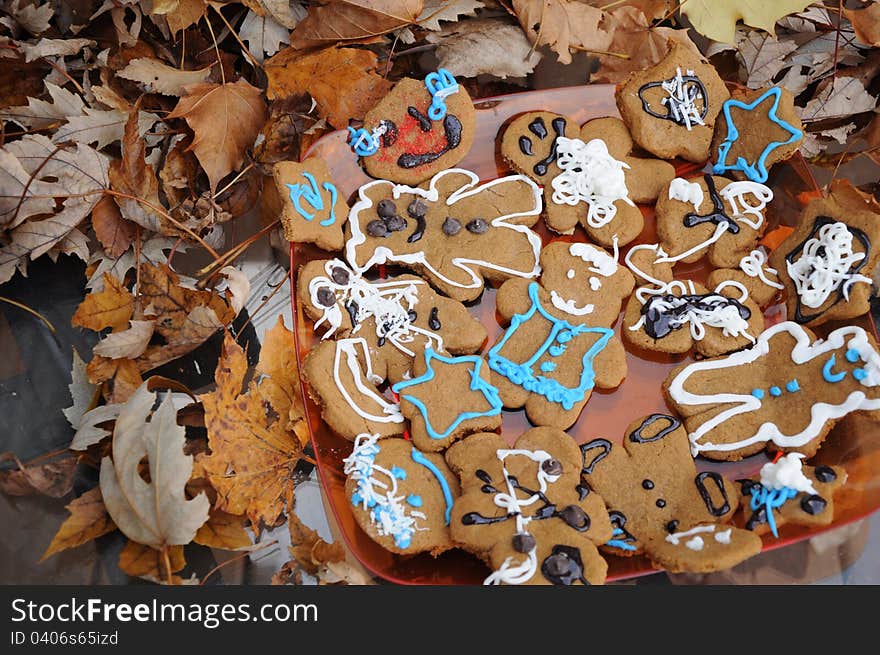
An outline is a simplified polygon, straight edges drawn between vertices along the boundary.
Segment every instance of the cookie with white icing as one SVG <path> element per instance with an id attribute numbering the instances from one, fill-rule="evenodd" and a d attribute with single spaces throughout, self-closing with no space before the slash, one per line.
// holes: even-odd
<path id="1" fill-rule="evenodd" d="M 846 320 L 869 312 L 872 287 L 872 275 L 880 255 L 880 205 L 871 197 L 859 192 L 849 181 L 839 180 L 832 183 L 829 196 L 811 201 L 804 210 L 798 228 L 783 241 L 770 256 L 770 263 L 778 272 L 787 294 L 788 318 L 806 326 L 815 326 L 833 320 Z"/>
<path id="2" fill-rule="evenodd" d="M 727 568 L 759 552 L 761 548 L 761 540 L 747 531 L 728 525 L 739 506 L 739 495 L 736 484 L 714 471 L 698 472 L 690 452 L 686 432 L 677 418 L 662 414 L 654 414 L 631 423 L 620 443 L 604 437 L 594 439 L 580 446 L 583 459 L 582 478 L 587 486 L 601 495 L 609 509 L 615 533 L 602 549 L 617 555 L 627 556 L 643 552 L 656 563 L 672 571 L 712 571 Z"/>
<path id="3" fill-rule="evenodd" d="M 367 342 L 363 338 L 355 337 L 333 341 L 323 341 L 313 348 L 303 363 L 303 374 L 310 397 L 321 407 L 321 415 L 328 426 L 341 436 L 352 441 L 361 433 L 378 434 L 383 437 L 404 435 L 406 424 L 398 403 L 380 391 L 378 386 L 383 381 L 373 373 Z"/>
<path id="4" fill-rule="evenodd" d="M 772 304 L 784 287 L 779 278 L 778 271 L 768 264 L 765 250 L 757 248 L 741 258 L 739 264 L 736 268 L 721 268 L 713 270 L 707 278 L 707 284 L 711 289 L 728 281 L 736 282 L 744 287 L 753 301 L 763 309 Z"/>
<path id="5" fill-rule="evenodd" d="M 453 504 L 459 495 L 459 483 L 441 455 L 422 452 L 405 439 L 394 438 L 380 439 L 378 435 L 361 434 L 355 439 L 353 451 L 343 462 L 343 471 L 346 476 L 345 493 L 352 507 L 352 512 L 359 525 L 369 537 L 389 551 L 402 554 L 426 552 L 436 555 L 452 547 L 449 526 Z"/>
<path id="6" fill-rule="evenodd" d="M 790 453 L 765 464 L 761 469 L 758 478 L 741 480 L 745 521 L 745 527 L 760 534 L 769 532 L 778 537 L 778 528 L 785 523 L 810 526 L 830 525 L 834 516 L 833 494 L 846 483 L 846 470 L 838 466 L 819 465 L 815 467 L 804 465 L 802 453 Z"/>
<path id="7" fill-rule="evenodd" d="M 312 260 L 300 268 L 297 278 L 297 293 L 307 314 L 315 321 L 316 330 L 324 330 L 322 339 L 361 336 L 367 343 L 374 375 L 394 383 L 403 380 L 411 371 L 413 358 L 418 356 L 427 347 L 454 354 L 468 354 L 478 351 L 486 338 L 486 329 L 468 311 L 462 303 L 445 297 L 433 290 L 427 282 L 416 276 L 405 274 L 389 279 L 371 280 L 355 272 L 343 260 Z"/>
<path id="8" fill-rule="evenodd" d="M 660 196 L 656 206 L 657 232 L 660 246 L 672 262 L 691 263 L 705 256 L 713 268 L 731 268 L 737 266 L 756 246 L 767 225 L 767 207 L 774 197 L 772 191 L 764 185 L 748 181 L 734 181 L 718 176 L 705 175 L 689 180 L 675 177 Z"/>
<path id="9" fill-rule="evenodd" d="M 557 241 L 547 245 L 541 253 L 542 276 L 539 283 L 513 279 L 501 286 L 496 297 L 498 315 L 510 326 L 488 352 L 488 365 L 492 372 L 491 383 L 497 387 L 505 406 L 511 408 L 523 407 L 532 423 L 566 429 L 575 423 L 595 387 L 609 389 L 618 386 L 626 376 L 626 358 L 623 346 L 612 328 L 618 317 L 623 299 L 633 290 L 634 278 L 618 261 L 617 252 L 611 253 L 590 244 Z"/>
<path id="10" fill-rule="evenodd" d="M 344 243 L 344 226 L 348 217 L 348 206 L 345 198 L 340 196 L 326 163 L 318 157 L 311 157 L 301 163 L 289 161 L 279 162 L 273 168 L 273 176 L 277 191 L 282 201 L 282 212 L 281 219 L 285 237 L 289 241 L 299 243 L 312 243 L 324 250 L 331 251 L 340 250 Z"/>
<path id="11" fill-rule="evenodd" d="M 716 121 L 724 103 L 730 96 L 725 84 L 712 65 L 696 52 L 678 43 L 673 43 L 666 57 L 657 64 L 645 70 L 631 73 L 616 89 L 615 97 L 618 108 L 636 143 L 647 151 L 663 159 L 679 157 L 693 162 L 702 163 L 708 159 Z"/>
<path id="12" fill-rule="evenodd" d="M 852 412 L 869 412 L 872 418 L 880 415 L 880 355 L 873 336 L 858 326 L 839 327 L 822 340 L 792 320 L 771 326 L 759 335 L 754 346 L 724 357 L 714 358 L 683 365 L 671 372 L 662 386 L 667 402 L 684 420 L 691 444 L 691 452 L 711 459 L 736 461 L 766 448 L 801 453 L 809 457 L 816 453 L 825 437 L 838 420 Z"/>
<path id="13" fill-rule="evenodd" d="M 582 460 L 575 442 L 563 431 L 547 427 L 531 429 L 521 435 L 512 447 L 499 435 L 492 433 L 475 434 L 452 446 L 445 454 L 449 467 L 460 477 L 462 494 L 453 507 L 450 529 L 454 543 L 485 560 L 493 570 L 484 584 L 603 584 L 608 566 L 596 547 L 612 538 L 612 529 L 603 499 L 580 483 Z"/>
<path id="14" fill-rule="evenodd" d="M 541 191 L 533 181 L 523 175 L 511 175 L 481 184 L 475 173 L 461 169 L 449 169 L 439 173 L 419 187 L 412 187 L 381 180 L 368 183 L 359 189 L 357 201 L 350 211 L 348 227 L 351 233 L 346 245 L 346 258 L 355 271 L 361 273 L 381 264 L 399 264 L 421 275 L 443 294 L 460 301 L 475 300 L 482 292 L 485 282 L 500 283 L 511 278 L 535 278 L 540 272 L 538 260 L 542 239 L 531 229 L 541 214 Z"/>

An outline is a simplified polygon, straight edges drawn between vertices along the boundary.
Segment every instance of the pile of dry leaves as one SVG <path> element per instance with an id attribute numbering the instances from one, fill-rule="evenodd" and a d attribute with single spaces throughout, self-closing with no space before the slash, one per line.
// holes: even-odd
<path id="1" fill-rule="evenodd" d="M 266 334 L 257 368 L 249 371 L 243 349 L 227 332 L 215 375 L 216 389 L 198 396 L 178 381 L 150 374 L 159 366 L 188 354 L 234 320 L 250 294 L 250 281 L 232 264 L 248 246 L 278 228 L 273 201 L 262 192 L 269 165 L 298 157 L 322 134 L 357 121 L 401 77 L 441 65 L 451 70 L 476 98 L 528 87 L 551 67 L 570 66 L 578 83 L 614 82 L 661 59 L 671 38 L 704 52 L 730 80 L 756 88 L 774 80 L 793 91 L 809 134 L 803 149 L 815 164 L 833 169 L 846 159 L 869 156 L 880 165 L 877 96 L 880 84 L 880 2 L 779 0 L 409 0 L 0 0 L 0 285 L 26 272 L 30 260 L 70 254 L 86 262 L 83 301 L 73 317 L 73 325 L 102 335 L 86 363 L 75 356 L 70 387 L 73 405 L 64 411 L 75 433 L 67 453 L 24 464 L 8 453 L 0 484 L 4 493 L 67 497 L 77 465 L 98 467 L 100 484 L 68 504 L 69 516 L 46 549 L 44 558 L 118 529 L 129 539 L 118 564 L 127 574 L 180 584 L 184 545 L 194 542 L 225 550 L 250 550 L 262 530 L 290 521 L 292 559 L 275 579 L 299 581 L 304 571 L 326 582 L 352 581 L 340 546 L 324 543 L 292 514 L 298 463 L 308 458 L 292 332 L 281 322 Z M 210 263 L 196 271 L 179 271 L 173 256 L 185 250 L 202 252 Z M 230 227 L 255 207 L 261 207 L 262 229 L 248 237 Z"/>

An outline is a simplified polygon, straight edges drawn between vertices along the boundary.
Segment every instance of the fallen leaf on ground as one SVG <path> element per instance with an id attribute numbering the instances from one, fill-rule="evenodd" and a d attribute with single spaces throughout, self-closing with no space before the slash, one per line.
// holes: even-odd
<path id="1" fill-rule="evenodd" d="M 435 53 L 441 66 L 447 69 L 455 76 L 470 77 L 487 74 L 504 79 L 508 77 L 524 77 L 533 71 L 542 56 L 534 49 L 519 27 L 497 19 L 474 19 L 450 26 L 438 34 L 428 34 L 427 41 L 438 44 Z"/>
<path id="2" fill-rule="evenodd" d="M 461 16 L 475 16 L 477 9 L 485 7 L 484 3 L 479 0 L 425 0 L 421 14 L 417 17 L 416 24 L 421 28 L 434 31 L 442 30 L 441 22 L 457 22 Z"/>
<path id="3" fill-rule="evenodd" d="M 227 333 L 215 375 L 216 391 L 199 396 L 205 408 L 205 420 L 211 454 L 198 461 L 217 493 L 216 507 L 232 514 L 246 514 L 256 532 L 262 524 L 275 525 L 285 509 L 291 510 L 295 483 L 294 470 L 301 456 L 301 444 L 294 431 L 302 418 L 293 336 L 280 318 L 276 326 L 266 333 L 253 379 L 242 394 L 247 367 L 246 357 L 242 348 Z"/>
<path id="4" fill-rule="evenodd" d="M 871 111 L 876 107 L 877 98 L 867 92 L 864 85 L 859 79 L 852 77 L 829 78 L 819 85 L 817 94 L 807 103 L 802 115 L 802 121 L 808 122 L 845 117 L 862 112 Z"/>
<path id="5" fill-rule="evenodd" d="M 144 577 L 164 582 L 168 572 L 165 565 L 163 551 L 129 540 L 120 553 L 119 566 L 122 571 L 134 577 Z M 183 569 L 186 564 L 182 545 L 167 547 L 168 559 L 171 573 L 175 573 Z M 179 583 L 175 576 L 168 582 Z"/>
<path id="6" fill-rule="evenodd" d="M 194 139 L 190 147 L 207 173 L 213 191 L 224 176 L 240 167 L 247 149 L 252 146 L 267 117 L 267 110 L 261 91 L 243 79 L 224 84 L 202 83 L 186 86 L 187 96 L 181 97 L 177 105 L 168 118 L 184 118 L 194 133 Z"/>
<path id="7" fill-rule="evenodd" d="M 784 59 L 790 53 L 797 49 L 798 45 L 793 40 L 781 41 L 768 34 L 752 30 L 742 33 L 738 32 L 736 39 L 738 55 L 743 65 L 746 75 L 746 83 L 749 88 L 757 89 L 769 84 L 778 73 L 792 65 Z"/>
<path id="8" fill-rule="evenodd" d="M 134 299 L 130 292 L 124 287 L 122 283 L 110 274 L 105 274 L 103 290 L 88 294 L 78 307 L 71 320 L 72 325 L 89 329 L 97 332 L 107 328 L 118 330 L 124 329 L 132 316 L 134 305 Z"/>
<path id="9" fill-rule="evenodd" d="M 300 49 L 330 45 L 343 41 L 357 40 L 384 34 L 416 22 L 423 8 L 423 0 L 320 0 L 311 6 L 305 19 L 298 23 L 291 35 L 291 42 L 295 48 Z"/>
<path id="10" fill-rule="evenodd" d="M 93 354 L 112 359 L 131 359 L 139 357 L 146 349 L 154 330 L 154 320 L 132 320 L 128 329 L 108 334 L 93 348 Z"/>
<path id="11" fill-rule="evenodd" d="M 875 2 L 866 7 L 858 9 L 844 9 L 844 14 L 851 22 L 858 40 L 862 43 L 873 46 L 880 46 L 880 3 Z"/>
<path id="12" fill-rule="evenodd" d="M 600 23 L 605 15 L 601 9 L 575 0 L 513 0 L 512 5 L 520 24 L 531 42 L 536 46 L 546 45 L 558 54 L 559 61 L 564 64 L 572 63 L 571 51 L 603 52 L 608 50 L 612 37 L 610 33 L 600 28 Z"/>
<path id="13" fill-rule="evenodd" d="M 115 201 L 112 196 L 103 196 L 92 210 L 92 226 L 96 237 L 104 248 L 104 252 L 110 257 L 117 258 L 128 249 L 137 234 L 135 224 L 123 218 Z"/>
<path id="14" fill-rule="evenodd" d="M 72 358 L 71 381 L 68 387 L 73 405 L 62 410 L 71 427 L 78 429 L 81 425 L 83 416 L 91 407 L 96 398 L 97 386 L 90 383 L 86 372 L 86 365 L 74 347 Z"/>
<path id="15" fill-rule="evenodd" d="M 112 457 L 103 457 L 100 469 L 100 487 L 108 513 L 122 532 L 130 539 L 140 544 L 158 549 L 165 547 L 190 543 L 201 525 L 208 519 L 209 503 L 207 496 L 200 494 L 192 499 L 186 499 L 184 489 L 192 471 L 192 457 L 183 454 L 185 429 L 176 423 L 176 414 L 170 394 L 166 394 L 156 411 L 151 411 L 157 395 L 149 391 L 145 382 L 126 403 L 116 421 L 112 443 Z M 149 474 L 149 483 L 141 477 L 139 466 L 145 457 Z"/>
<path id="16" fill-rule="evenodd" d="M 286 49 L 267 61 L 264 66 L 268 79 L 267 96 L 272 100 L 305 93 L 310 94 L 317 104 L 319 113 L 333 126 L 339 128 L 347 126 L 350 119 L 361 120 L 369 109 L 390 91 L 392 84 L 375 73 L 378 62 L 377 57 L 373 52 L 351 48 L 333 47 L 305 55 L 292 48 Z"/>
<path id="17" fill-rule="evenodd" d="M 280 50 L 282 44 L 289 45 L 290 41 L 290 33 L 288 29 L 278 22 L 271 16 L 261 16 L 250 10 L 239 28 L 239 38 L 248 44 L 248 51 L 256 62 L 262 63 L 265 55 L 273 55 Z"/>
<path id="18" fill-rule="evenodd" d="M 155 58 L 135 58 L 115 74 L 119 77 L 140 83 L 145 91 L 149 93 L 158 93 L 170 96 L 179 96 L 183 94 L 184 86 L 204 82 L 210 73 L 210 67 L 194 70 L 182 70 L 170 66 Z"/>
<path id="19" fill-rule="evenodd" d="M 56 553 L 79 546 L 110 532 L 117 529 L 106 510 L 99 487 L 95 487 L 81 495 L 65 507 L 71 515 L 61 525 L 46 550 L 40 558 L 41 562 Z"/>
<path id="20" fill-rule="evenodd" d="M 228 514 L 219 510 L 212 510 L 208 521 L 200 527 L 194 539 L 195 542 L 208 547 L 226 550 L 234 550 L 247 549 L 253 546 L 251 538 L 244 526 L 244 517 Z"/>
<path id="21" fill-rule="evenodd" d="M 78 458 L 68 454 L 50 461 L 43 460 L 44 463 L 24 464 L 17 459 L 12 453 L 2 453 L 0 457 L 0 462 L 11 461 L 15 462 L 17 469 L 0 470 L 0 491 L 11 496 L 21 496 L 40 495 L 52 498 L 61 498 L 71 491 Z"/>
<path id="22" fill-rule="evenodd" d="M 81 38 L 63 39 L 56 39 L 42 38 L 35 44 L 22 43 L 18 46 L 25 55 L 25 61 L 30 62 L 42 57 L 55 56 L 69 56 L 77 54 L 87 46 L 92 46 L 96 45 L 94 40 Z"/>
<path id="23" fill-rule="evenodd" d="M 321 567 L 329 562 L 342 562 L 345 558 L 345 548 L 339 543 L 330 543 L 323 540 L 316 531 L 307 527 L 295 513 L 291 512 L 288 518 L 288 528 L 290 535 L 290 553 L 297 567 L 312 575 L 316 575 Z"/>
<path id="24" fill-rule="evenodd" d="M 684 0 L 680 6 L 681 13 L 687 17 L 696 31 L 713 40 L 725 43 L 734 43 L 736 24 L 741 19 L 745 24 L 775 34 L 775 23 L 785 16 L 801 11 L 813 2 L 810 0 Z"/>
<path id="25" fill-rule="evenodd" d="M 161 15 L 165 17 L 172 33 L 176 33 L 198 22 L 206 14 L 207 8 L 206 0 L 153 0 L 150 15 Z"/>

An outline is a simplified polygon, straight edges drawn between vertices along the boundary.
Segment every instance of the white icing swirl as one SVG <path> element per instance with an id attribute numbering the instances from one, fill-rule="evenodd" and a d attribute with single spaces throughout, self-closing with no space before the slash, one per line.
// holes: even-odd
<path id="1" fill-rule="evenodd" d="M 760 471 L 760 480 L 762 485 L 769 490 L 776 490 L 784 488 L 792 488 L 799 492 L 814 494 L 818 493 L 815 489 L 811 480 L 803 473 L 802 462 L 805 456 L 800 453 L 792 452 L 782 457 L 776 462 L 769 462 L 763 465 Z"/>

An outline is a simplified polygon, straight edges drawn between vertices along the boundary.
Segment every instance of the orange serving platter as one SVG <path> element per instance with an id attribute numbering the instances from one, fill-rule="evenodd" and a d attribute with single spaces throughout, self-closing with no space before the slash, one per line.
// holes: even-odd
<path id="1" fill-rule="evenodd" d="M 371 540 L 356 524 L 346 492 L 342 461 L 350 452 L 353 444 L 332 432 L 320 419 L 320 411 L 303 388 L 311 439 L 323 489 L 345 542 L 355 557 L 372 573 L 391 582 L 411 584 L 469 584 L 481 582 L 489 572 L 485 564 L 461 550 L 452 550 L 436 558 L 426 554 L 402 556 L 387 551 Z M 880 507 L 880 437 L 880 425 L 853 415 L 839 422 L 813 461 L 844 466 L 849 475 L 847 484 L 835 496 L 835 518 L 833 524 L 819 529 L 788 525 L 780 527 L 780 537 L 764 536 L 764 551 L 785 546 L 862 518 Z M 515 115 L 538 108 L 567 115 L 582 123 L 593 117 L 618 115 L 611 85 L 592 85 L 521 93 L 476 101 L 476 135 L 472 150 L 459 166 L 476 172 L 484 181 L 509 173 L 498 152 L 497 134 L 505 122 Z M 626 428 L 635 419 L 653 412 L 669 412 L 659 388 L 672 368 L 691 359 L 689 355 L 670 356 L 627 349 L 628 376 L 621 386 L 611 391 L 595 390 L 578 421 L 567 432 L 580 444 L 600 436 L 619 443 Z M 803 197 L 816 194 L 817 188 L 803 159 L 798 156 L 774 168 L 769 183 L 776 196 L 770 206 L 768 239 L 796 222 Z M 324 158 L 343 197 L 351 198 L 358 187 L 369 180 L 346 143 L 347 133 L 339 130 L 320 138 L 306 155 Z M 698 470 L 716 470 L 734 480 L 755 474 L 767 460 L 766 454 L 759 454 L 734 463 L 697 460 Z M 469 310 L 486 326 L 489 336 L 485 349 L 492 345 L 503 330 L 495 318 L 495 290 L 488 288 Z M 657 572 L 645 557 L 609 557 L 609 582 Z M 296 303 L 296 283 L 291 284 L 298 354 L 302 358 L 320 340 Z M 511 444 L 529 425 L 523 410 L 504 411 L 502 433 Z M 308 245 L 290 244 L 291 275 L 295 277 L 298 266 L 313 258 L 329 256 Z M 676 277 L 703 281 L 708 272 L 703 262 L 675 267 Z M 653 208 L 643 207 L 647 226 L 635 243 L 655 243 Z M 587 239 L 580 229 L 571 237 L 559 237 L 546 231 L 541 222 L 537 229 L 547 243 L 552 240 L 583 241 Z M 768 326 L 786 318 L 784 304 L 776 304 L 764 312 Z M 696 175 L 701 168 L 678 161 L 678 175 Z M 873 322 L 867 315 L 855 322 L 877 334 Z M 821 333 L 838 326 L 829 324 Z"/>

